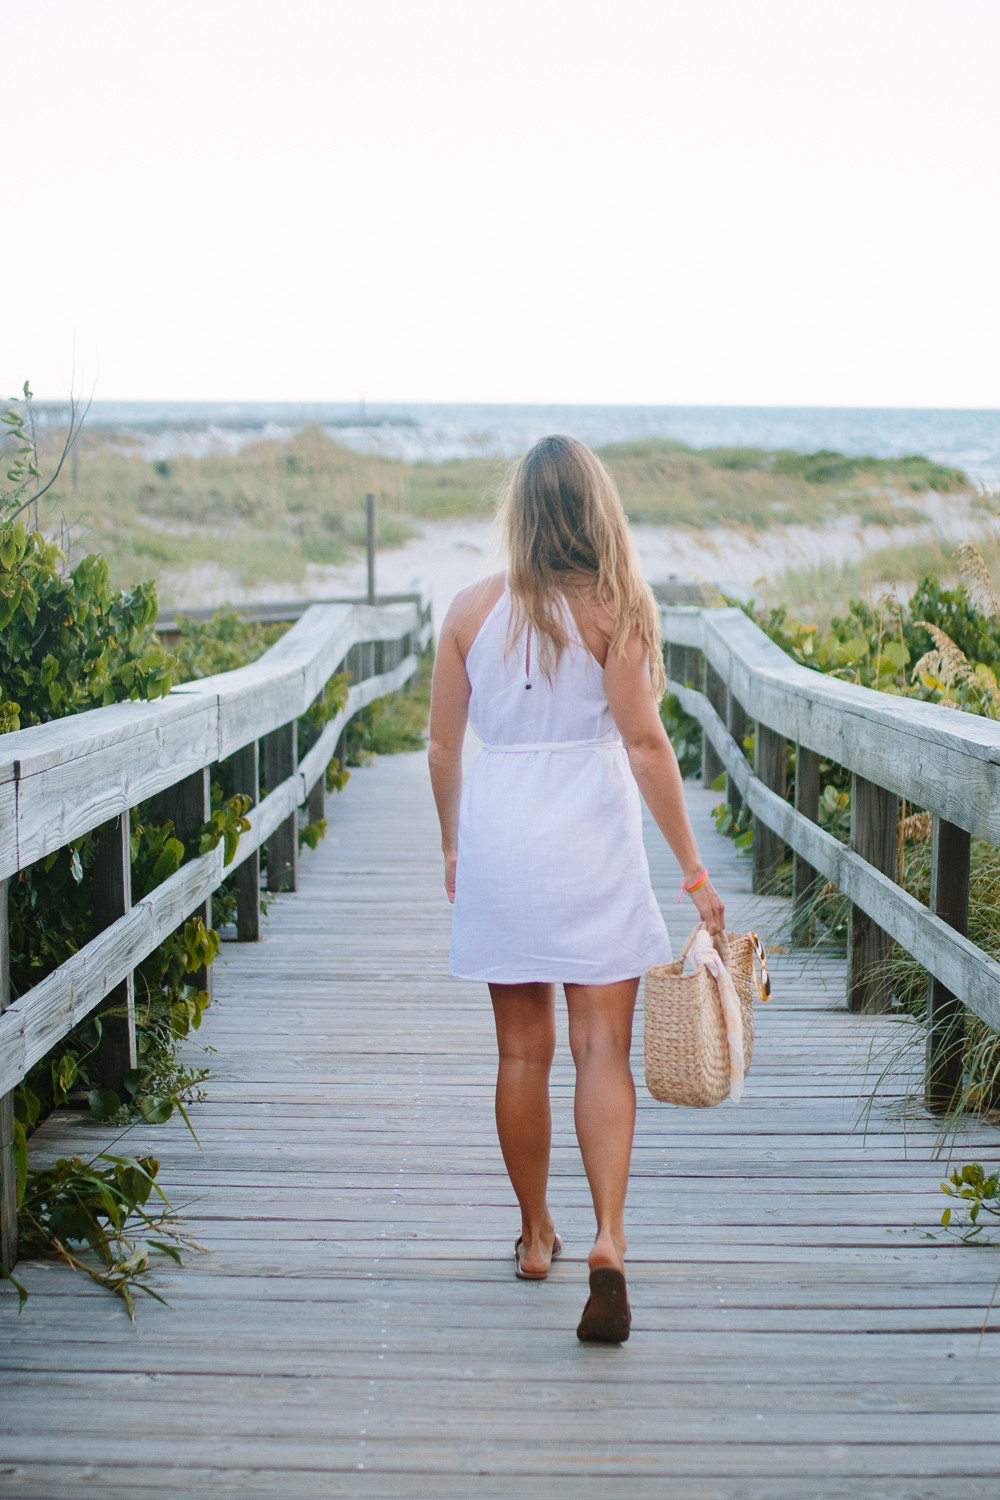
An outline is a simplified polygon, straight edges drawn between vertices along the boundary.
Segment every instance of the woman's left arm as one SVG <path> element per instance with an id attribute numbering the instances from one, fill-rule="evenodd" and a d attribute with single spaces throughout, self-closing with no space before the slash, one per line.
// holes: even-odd
<path id="1" fill-rule="evenodd" d="M 612 715 L 625 743 L 633 773 L 646 804 L 680 864 L 685 884 L 696 884 L 704 868 L 684 800 L 683 783 L 674 751 L 661 721 L 650 678 L 647 650 L 637 637 L 628 643 L 624 661 L 610 649 L 604 667 L 605 688 Z M 724 906 L 708 880 L 690 895 L 711 935 L 724 929 Z"/>
<path id="2" fill-rule="evenodd" d="M 445 859 L 445 883 L 450 902 L 454 902 L 459 811 L 462 783 L 462 752 L 467 721 L 471 687 L 456 632 L 453 606 L 445 620 L 437 649 L 433 676 L 429 731 L 430 739 L 428 754 L 432 787 L 441 826 L 443 852 Z"/>

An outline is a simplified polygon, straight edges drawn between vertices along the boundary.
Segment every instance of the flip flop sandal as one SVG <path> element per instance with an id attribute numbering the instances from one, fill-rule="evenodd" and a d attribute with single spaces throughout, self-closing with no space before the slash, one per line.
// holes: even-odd
<path id="1" fill-rule="evenodd" d="M 590 1294 L 576 1332 L 580 1341 L 613 1344 L 625 1342 L 630 1334 L 631 1316 L 624 1273 L 612 1267 L 597 1267 L 589 1273 Z"/>
<path id="2" fill-rule="evenodd" d="M 519 1254 L 523 1241 L 522 1236 L 518 1236 L 514 1246 L 514 1260 L 516 1277 L 523 1280 L 540 1281 L 546 1279 L 548 1272 L 529 1272 L 522 1269 Z M 559 1258 L 563 1248 L 560 1236 L 556 1234 L 554 1238 L 553 1250 L 551 1258 L 553 1261 Z"/>

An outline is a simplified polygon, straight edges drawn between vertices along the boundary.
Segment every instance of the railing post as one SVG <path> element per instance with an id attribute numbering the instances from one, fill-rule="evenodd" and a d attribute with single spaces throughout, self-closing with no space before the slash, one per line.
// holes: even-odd
<path id="1" fill-rule="evenodd" d="M 18 1254 L 17 1183 L 14 1150 L 14 1095 L 11 1091 L 0 1097 L 0 1262 L 6 1270 L 11 1271 L 16 1263 Z M 0 883 L 0 1015 L 6 1009 L 10 1001 L 8 914 L 8 881 L 3 879 Z"/>
<path id="2" fill-rule="evenodd" d="M 254 942 L 260 940 L 260 865 L 259 848 L 236 869 L 235 878 L 237 897 L 237 937 L 240 942 Z M 235 793 L 247 795 L 251 800 L 251 807 L 257 806 L 259 801 L 259 755 L 258 740 L 253 740 L 235 753 L 232 759 Z"/>
<path id="3" fill-rule="evenodd" d="M 758 722 L 755 731 L 754 771 L 761 782 L 781 797 L 785 796 L 787 747 L 785 737 Z M 753 870 L 752 887 L 755 892 L 768 891 L 784 858 L 784 839 L 755 814 L 753 826 Z"/>
<path id="4" fill-rule="evenodd" d="M 210 768 L 206 767 L 189 775 L 165 790 L 162 796 L 162 804 L 165 814 L 173 822 L 175 836 L 185 845 L 191 836 L 211 818 L 211 785 Z M 189 982 L 212 994 L 211 966 L 202 966 L 191 974 Z M 207 929 L 212 927 L 212 900 L 210 895 L 187 919 L 200 918 Z"/>
<path id="5" fill-rule="evenodd" d="M 891 990 L 888 973 L 888 959 L 893 940 L 866 912 L 852 904 L 849 911 L 847 999 L 851 1013 L 882 1013 L 891 1008 Z M 898 803 L 896 794 L 852 773 L 850 847 L 876 869 L 892 879 L 896 875 Z"/>
<path id="6" fill-rule="evenodd" d="M 681 681 L 687 686 L 697 688 L 701 687 L 703 674 L 702 661 L 702 653 L 698 647 L 685 647 L 684 652 L 684 666 Z"/>
<path id="7" fill-rule="evenodd" d="M 683 664 L 680 680 L 684 685 L 698 689 L 702 686 L 703 672 L 702 653 L 697 647 L 685 647 L 682 652 Z M 702 729 L 700 733 L 702 745 L 702 763 L 704 764 L 705 749 L 708 743 L 707 737 Z"/>
<path id="8" fill-rule="evenodd" d="M 796 748 L 795 769 L 795 809 L 814 823 L 819 822 L 820 756 L 799 743 Z M 816 870 L 797 851 L 793 855 L 793 942 L 802 943 L 811 925 L 808 916 L 809 904 L 817 875 Z"/>
<path id="9" fill-rule="evenodd" d="M 326 779 L 324 770 L 313 785 L 308 791 L 306 804 L 309 823 L 315 823 L 324 819 L 326 814 Z M 305 727 L 306 748 L 311 749 L 321 736 L 322 730 L 308 721 Z"/>
<path id="10" fill-rule="evenodd" d="M 297 867 L 298 845 L 297 812 L 293 811 L 266 842 L 267 864 L 267 887 L 269 891 L 295 891 L 297 887 Z M 281 726 L 263 738 L 263 776 L 265 791 L 269 794 L 297 770 L 297 719 L 289 724 Z"/>
<path id="11" fill-rule="evenodd" d="M 743 706 L 730 690 L 727 694 L 726 722 L 730 734 L 742 753 L 747 730 L 747 716 Z M 732 776 L 727 776 L 727 798 L 734 820 L 739 816 L 743 805 L 743 798 Z"/>
<path id="12" fill-rule="evenodd" d="M 94 912 L 99 931 L 109 927 L 131 909 L 131 874 L 130 819 L 128 810 L 100 827 L 94 874 Z M 101 1023 L 101 1035 L 97 1050 L 98 1076 L 101 1088 L 112 1090 L 121 1098 L 124 1093 L 124 1075 L 137 1065 L 133 976 L 131 972 L 109 991 L 97 1013 Z"/>
<path id="13" fill-rule="evenodd" d="M 925 1103 L 930 1112 L 946 1113 L 960 1101 L 963 1082 L 964 1026 L 964 1006 L 941 981 L 929 975 L 927 1002 Z M 970 875 L 971 834 L 934 814 L 932 825 L 930 909 L 961 934 L 967 936 Z"/>
<path id="14" fill-rule="evenodd" d="M 710 703 L 722 719 L 726 719 L 726 702 L 727 692 L 725 683 L 705 657 L 704 662 L 703 690 Z M 725 769 L 723 762 L 712 744 L 708 735 L 703 730 L 702 777 L 703 789 L 711 790 L 715 780 Z"/>

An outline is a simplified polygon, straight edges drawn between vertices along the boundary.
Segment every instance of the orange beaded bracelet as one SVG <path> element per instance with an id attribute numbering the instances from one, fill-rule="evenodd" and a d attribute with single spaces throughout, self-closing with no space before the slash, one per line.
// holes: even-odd
<path id="1" fill-rule="evenodd" d="M 691 894 L 701 888 L 709 879 L 707 869 L 703 867 L 700 877 L 693 884 L 688 885 L 682 876 L 681 889 L 681 893 L 677 900 L 679 905 L 685 893 Z"/>

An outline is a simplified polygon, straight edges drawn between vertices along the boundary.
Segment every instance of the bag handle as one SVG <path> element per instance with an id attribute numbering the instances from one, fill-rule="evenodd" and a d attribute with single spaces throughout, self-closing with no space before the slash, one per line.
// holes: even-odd
<path id="1" fill-rule="evenodd" d="M 688 954 L 698 933 L 705 929 L 705 923 L 700 920 L 688 937 L 681 952 L 679 960 L 682 970 Z"/>
<path id="2" fill-rule="evenodd" d="M 752 951 L 751 962 L 751 970 L 758 998 L 763 1002 L 769 1001 L 771 994 L 771 983 L 766 963 L 764 948 L 756 933 L 750 931 L 747 935 L 750 941 Z M 727 931 L 723 931 L 712 940 L 728 970 L 729 964 L 729 944 Z M 699 931 L 705 930 L 705 922 L 699 922 L 692 931 L 684 945 L 679 960 L 682 971 L 689 952 Z M 760 980 L 754 965 L 755 958 L 760 969 Z"/>
<path id="3" fill-rule="evenodd" d="M 729 947 L 728 934 L 725 930 L 711 939 L 713 943 L 728 968 Z M 679 960 L 682 967 L 698 933 L 703 930 L 707 930 L 704 921 L 700 921 L 691 932 L 683 947 Z"/>

